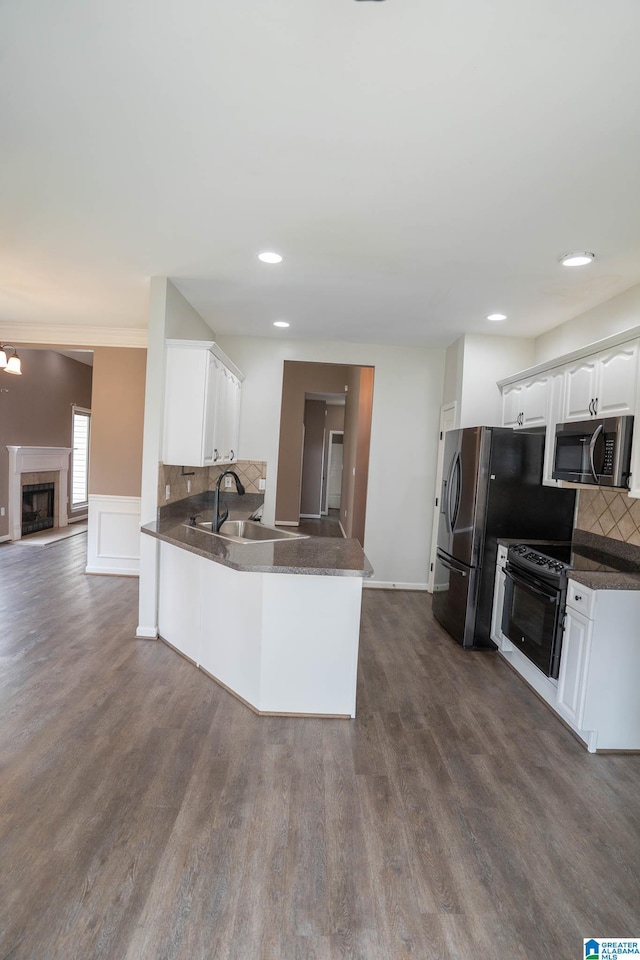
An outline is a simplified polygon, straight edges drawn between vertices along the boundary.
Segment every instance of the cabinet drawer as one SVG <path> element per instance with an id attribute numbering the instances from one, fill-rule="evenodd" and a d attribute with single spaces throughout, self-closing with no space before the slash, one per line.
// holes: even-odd
<path id="1" fill-rule="evenodd" d="M 597 593 L 589 588 L 571 580 L 568 581 L 567 601 L 567 606 L 581 613 L 589 619 L 593 619 Z"/>

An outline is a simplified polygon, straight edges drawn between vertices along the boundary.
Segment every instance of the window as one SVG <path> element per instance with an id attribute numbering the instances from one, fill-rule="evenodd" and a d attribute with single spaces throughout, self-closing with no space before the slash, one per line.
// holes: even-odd
<path id="1" fill-rule="evenodd" d="M 72 473 L 72 510 L 88 504 L 88 466 L 91 411 L 74 405 L 72 409 L 72 443 L 73 449 L 71 469 Z"/>

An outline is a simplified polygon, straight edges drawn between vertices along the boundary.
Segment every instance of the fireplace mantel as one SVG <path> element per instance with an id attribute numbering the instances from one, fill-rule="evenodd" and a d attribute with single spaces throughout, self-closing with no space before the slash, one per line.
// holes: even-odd
<path id="1" fill-rule="evenodd" d="M 21 540 L 21 473 L 58 471 L 60 475 L 59 504 L 59 517 L 58 526 L 68 526 L 68 515 L 67 510 L 69 457 L 73 448 L 54 447 L 16 446 L 6 445 L 9 452 L 9 496 L 8 500 L 9 516 L 9 535 L 12 540 Z"/>

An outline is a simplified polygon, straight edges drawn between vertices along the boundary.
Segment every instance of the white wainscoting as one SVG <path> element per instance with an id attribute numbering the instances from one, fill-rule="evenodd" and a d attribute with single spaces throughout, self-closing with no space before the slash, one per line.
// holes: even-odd
<path id="1" fill-rule="evenodd" d="M 141 501 L 139 497 L 124 497 L 100 495 L 90 495 L 88 511 L 88 540 L 86 573 L 92 574 L 139 576 L 140 563 L 140 527 Z"/>

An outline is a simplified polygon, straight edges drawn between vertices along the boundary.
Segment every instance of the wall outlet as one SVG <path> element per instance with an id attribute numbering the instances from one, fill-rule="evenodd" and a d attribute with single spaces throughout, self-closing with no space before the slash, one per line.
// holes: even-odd
<path id="1" fill-rule="evenodd" d="M 165 491 L 165 498 L 166 500 L 170 499 L 170 494 L 171 496 L 170 489 L 170 484 L 166 484 Z"/>
<path id="2" fill-rule="evenodd" d="M 187 481 L 187 493 L 190 493 L 191 491 L 191 481 L 189 478 Z"/>
<path id="3" fill-rule="evenodd" d="M 262 478 L 260 478 L 258 482 L 258 485 L 259 491 L 264 491 L 266 488 L 266 479 Z"/>
<path id="4" fill-rule="evenodd" d="M 0 516 L 4 517 L 5 515 L 5 507 L 0 507 Z"/>
<path id="5" fill-rule="evenodd" d="M 225 489 L 228 489 L 232 487 L 232 483 L 233 479 L 231 476 L 226 476 L 224 479 L 224 485 Z"/>

